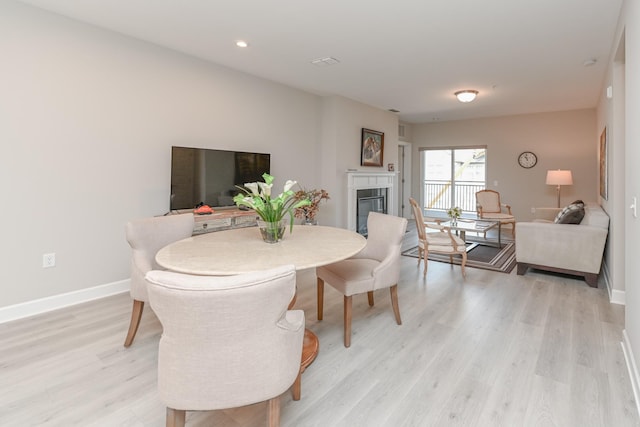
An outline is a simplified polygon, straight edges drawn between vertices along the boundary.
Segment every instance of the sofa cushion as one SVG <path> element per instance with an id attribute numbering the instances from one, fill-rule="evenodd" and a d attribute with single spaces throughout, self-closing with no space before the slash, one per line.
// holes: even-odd
<path id="1" fill-rule="evenodd" d="M 580 224 L 585 215 L 584 203 L 573 203 L 565 207 L 561 212 L 559 212 L 554 221 L 555 223 L 560 224 Z M 580 202 L 582 201 L 575 201 Z"/>

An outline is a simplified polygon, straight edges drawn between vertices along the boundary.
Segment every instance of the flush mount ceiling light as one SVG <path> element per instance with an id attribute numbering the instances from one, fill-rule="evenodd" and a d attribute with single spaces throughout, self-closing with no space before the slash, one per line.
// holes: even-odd
<path id="1" fill-rule="evenodd" d="M 475 99 L 479 92 L 475 90 L 462 90 L 454 93 L 454 94 L 460 102 L 466 103 L 471 102 Z"/>
<path id="2" fill-rule="evenodd" d="M 246 41 L 242 40 L 238 40 L 236 43 L 236 46 L 243 48 L 244 48 L 248 47 L 248 43 Z"/>

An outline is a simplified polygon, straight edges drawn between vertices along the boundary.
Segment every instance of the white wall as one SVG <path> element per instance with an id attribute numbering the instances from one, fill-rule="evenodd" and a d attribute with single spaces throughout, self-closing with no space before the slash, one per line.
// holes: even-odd
<path id="1" fill-rule="evenodd" d="M 397 164 L 398 156 L 398 120 L 396 115 L 340 96 L 332 96 L 323 99 L 322 129 L 324 130 L 320 143 L 322 148 L 321 181 L 330 194 L 332 199 L 327 205 L 325 212 L 321 211 L 319 217 L 320 223 L 328 223 L 324 219 L 328 212 L 332 212 L 336 222 L 329 224 L 347 228 L 347 182 L 346 173 L 347 169 L 353 169 L 386 172 L 388 163 Z M 360 167 L 361 133 L 362 128 L 372 129 L 384 133 L 383 167 Z M 391 213 L 395 214 L 398 206 L 389 206 Z"/>
<path id="2" fill-rule="evenodd" d="M 15 2 L 0 2 L 0 139 L 3 150 L 0 160 L 2 200 L 2 233 L 0 281 L 0 308 L 34 300 L 125 281 L 129 276 L 130 251 L 124 237 L 124 225 L 129 219 L 162 214 L 169 210 L 170 152 L 171 145 L 267 152 L 272 153 L 272 173 L 280 186 L 287 179 L 296 179 L 307 188 L 335 188 L 331 209 L 320 209 L 320 219 L 327 224 L 346 224 L 346 218 L 335 217 L 346 211 L 340 189 L 343 169 L 359 166 L 360 128 L 368 127 L 386 132 L 385 162 L 397 161 L 397 120 L 394 114 L 341 98 L 327 99 L 212 64 Z M 42 269 L 42 254 L 56 252 L 56 268 Z M 320 141 L 332 143 L 325 150 Z"/>
<path id="3" fill-rule="evenodd" d="M 640 264 L 637 259 L 640 254 L 640 219 L 634 218 L 628 208 L 632 197 L 640 197 L 640 171 L 638 167 L 640 160 L 640 122 L 638 118 L 640 114 L 640 5 L 637 1 L 626 0 L 623 6 L 618 34 L 624 34 L 625 58 L 625 103 L 624 108 L 625 174 L 625 198 L 618 203 L 624 211 L 625 225 L 625 297 L 626 301 L 625 320 L 625 346 L 631 367 L 637 401 L 639 397 L 638 392 L 639 380 L 636 368 L 640 363 Z M 618 49 L 618 44 L 612 48 Z"/>
<path id="4" fill-rule="evenodd" d="M 420 165 L 419 148 L 424 147 L 457 147 L 487 145 L 487 187 L 500 192 L 502 201 L 510 204 L 517 221 L 527 221 L 532 219 L 531 207 L 554 207 L 557 203 L 556 188 L 545 184 L 547 169 L 572 169 L 574 185 L 561 187 L 561 203 L 567 204 L 576 199 L 598 201 L 597 182 L 598 172 L 597 153 L 594 148 L 595 120 L 595 109 L 580 110 L 546 113 L 412 125 L 413 165 L 414 177 L 419 177 Z M 533 151 L 538 157 L 538 164 L 529 170 L 518 166 L 517 157 L 524 151 Z M 420 179 L 414 179 L 412 193 L 419 198 Z"/>

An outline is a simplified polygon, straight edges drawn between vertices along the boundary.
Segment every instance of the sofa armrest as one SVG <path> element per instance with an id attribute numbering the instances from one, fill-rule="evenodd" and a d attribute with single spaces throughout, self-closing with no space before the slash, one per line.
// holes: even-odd
<path id="1" fill-rule="evenodd" d="M 517 262 L 565 269 L 583 272 L 599 274 L 601 263 L 608 232 L 608 229 L 583 225 L 545 223 L 541 222 L 517 222 L 516 257 Z"/>

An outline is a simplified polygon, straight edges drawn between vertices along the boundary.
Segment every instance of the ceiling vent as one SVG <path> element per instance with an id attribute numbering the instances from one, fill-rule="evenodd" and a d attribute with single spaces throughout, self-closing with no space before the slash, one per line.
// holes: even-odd
<path id="1" fill-rule="evenodd" d="M 340 61 L 338 59 L 331 57 L 326 57 L 324 58 L 320 58 L 312 60 L 311 63 L 317 66 L 321 67 L 333 65 L 338 64 Z"/>

